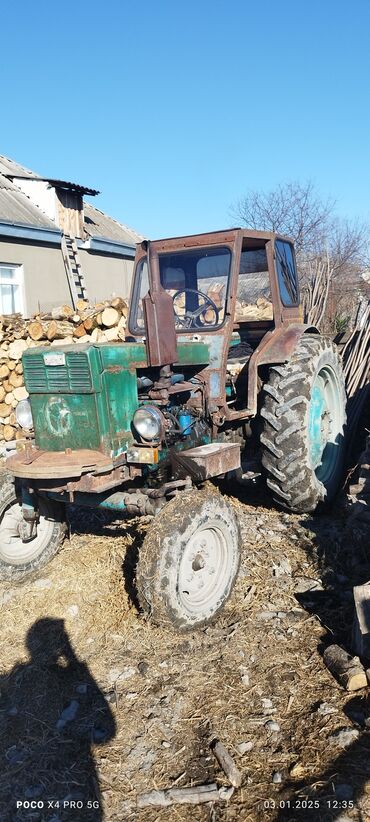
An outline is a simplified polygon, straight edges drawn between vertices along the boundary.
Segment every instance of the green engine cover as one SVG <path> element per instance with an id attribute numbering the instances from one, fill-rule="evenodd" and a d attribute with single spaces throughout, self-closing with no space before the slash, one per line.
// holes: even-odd
<path id="1" fill-rule="evenodd" d="M 140 344 L 128 344 L 97 346 L 86 344 L 79 347 L 67 346 L 56 349 L 31 349 L 23 355 L 25 383 L 30 399 L 34 423 L 36 445 L 46 451 L 60 451 L 68 447 L 74 449 L 83 448 L 100 450 L 109 455 L 117 455 L 132 442 L 131 423 L 133 414 L 138 406 L 136 368 L 137 364 L 146 365 L 145 346 Z"/>
<path id="2" fill-rule="evenodd" d="M 137 386 L 137 368 L 147 368 L 146 348 L 143 343 L 129 342 L 97 345 L 63 346 L 56 348 L 33 348 L 24 353 L 23 360 L 25 383 L 30 399 L 34 423 L 36 444 L 40 449 L 48 451 L 62 451 L 67 448 L 100 450 L 110 456 L 116 456 L 125 451 L 134 439 L 131 429 L 133 415 L 139 404 Z M 208 363 L 208 346 L 199 342 L 179 344 L 179 364 Z"/>

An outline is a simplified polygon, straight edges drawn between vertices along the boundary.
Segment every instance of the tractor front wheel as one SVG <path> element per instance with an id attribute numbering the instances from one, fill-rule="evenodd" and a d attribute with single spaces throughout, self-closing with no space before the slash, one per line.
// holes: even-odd
<path id="1" fill-rule="evenodd" d="M 273 493 L 275 501 L 287 509 L 297 512 L 313 512 L 321 502 L 330 502 L 337 491 L 343 468 L 346 415 L 346 399 L 344 379 L 340 360 L 336 347 L 330 340 L 315 335 L 304 335 L 291 359 L 285 364 L 271 367 L 269 380 L 264 387 L 264 402 L 261 414 L 264 419 L 264 429 L 261 435 L 262 459 L 268 486 Z"/>
<path id="2" fill-rule="evenodd" d="M 60 548 L 65 534 L 65 525 L 63 517 L 63 506 L 49 500 L 40 497 L 38 501 L 39 511 L 36 533 L 34 537 L 27 541 L 22 539 L 22 528 L 23 518 L 21 502 L 17 495 L 14 483 L 9 476 L 4 475 L 0 484 L 0 579 L 16 583 L 32 575 L 48 563 Z"/>
<path id="3" fill-rule="evenodd" d="M 156 624 L 180 630 L 196 629 L 210 622 L 223 607 L 232 590 L 239 569 L 241 540 L 238 522 L 231 507 L 222 496 L 208 490 L 183 492 L 165 505 L 153 522 L 140 550 L 136 574 L 136 582 L 139 601 L 144 612 L 148 613 Z"/>

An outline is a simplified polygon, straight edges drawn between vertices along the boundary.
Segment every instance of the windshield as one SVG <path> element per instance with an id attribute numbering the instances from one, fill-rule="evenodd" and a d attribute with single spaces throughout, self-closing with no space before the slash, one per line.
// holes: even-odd
<path id="1" fill-rule="evenodd" d="M 187 329 L 205 330 L 218 327 L 222 324 L 224 319 L 231 261 L 231 252 L 228 248 L 206 249 L 199 249 L 159 255 L 160 275 L 162 287 L 172 296 L 176 329 L 179 331 Z M 145 256 L 139 263 L 136 270 L 134 291 L 130 327 L 139 334 L 144 332 L 143 300 L 149 289 L 147 260 Z"/>

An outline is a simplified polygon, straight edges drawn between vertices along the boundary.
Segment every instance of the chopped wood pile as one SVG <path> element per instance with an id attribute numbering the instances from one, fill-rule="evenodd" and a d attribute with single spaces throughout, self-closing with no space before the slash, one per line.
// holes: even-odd
<path id="1" fill-rule="evenodd" d="M 255 303 L 249 304 L 243 301 L 241 302 L 237 301 L 236 305 L 235 316 L 236 322 L 258 321 L 265 320 L 273 320 L 273 306 L 271 302 L 264 297 L 259 297 Z"/>
<path id="2" fill-rule="evenodd" d="M 28 396 L 23 377 L 22 354 L 26 349 L 38 346 L 77 344 L 92 342 L 106 342 L 121 341 L 125 339 L 128 308 L 127 302 L 120 297 L 93 305 L 84 300 L 78 300 L 75 311 L 70 305 L 63 305 L 53 309 L 50 314 L 40 314 L 27 321 L 19 314 L 0 316 L 0 441 L 10 442 L 24 438 L 28 432 L 19 429 L 16 420 L 15 409 L 19 402 Z"/>

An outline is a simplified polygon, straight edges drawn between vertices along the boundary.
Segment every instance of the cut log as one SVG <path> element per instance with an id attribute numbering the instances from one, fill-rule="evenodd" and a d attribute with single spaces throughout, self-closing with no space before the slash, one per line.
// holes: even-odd
<path id="1" fill-rule="evenodd" d="M 63 339 L 73 333 L 75 329 L 71 323 L 66 321 L 60 321 L 52 320 L 49 324 L 47 331 L 47 338 L 50 342 L 56 339 Z"/>
<path id="2" fill-rule="evenodd" d="M 5 388 L 0 383 L 0 403 L 3 403 L 5 396 Z"/>
<path id="3" fill-rule="evenodd" d="M 335 677 L 342 686 L 348 691 L 355 691 L 367 686 L 367 682 L 366 673 L 358 657 L 352 657 L 343 649 L 339 646 L 334 644 L 330 646 L 324 651 L 323 658 L 325 664 L 328 669 Z"/>
<path id="4" fill-rule="evenodd" d="M 10 370 L 7 364 L 6 365 L 5 363 L 0 366 L 0 379 L 4 379 L 8 377 L 10 372 Z"/>
<path id="5" fill-rule="evenodd" d="M 83 299 L 78 299 L 76 303 L 76 308 L 79 313 L 89 308 L 89 303 L 87 300 Z"/>
<path id="6" fill-rule="evenodd" d="M 16 373 L 21 374 L 23 374 L 23 366 L 21 362 L 17 362 L 19 363 L 16 363 L 15 368 Z"/>
<path id="7" fill-rule="evenodd" d="M 16 340 L 18 341 L 11 342 L 8 348 L 8 357 L 12 359 L 19 360 L 21 359 L 23 352 L 27 349 L 28 345 L 26 340 Z"/>
<path id="8" fill-rule="evenodd" d="M 28 328 L 28 333 L 30 338 L 35 341 L 39 341 L 47 338 L 48 324 L 35 320 L 29 323 Z"/>
<path id="9" fill-rule="evenodd" d="M 117 309 L 110 307 L 106 307 L 102 313 L 102 323 L 106 328 L 110 328 L 118 324 L 121 314 Z"/>
<path id="10" fill-rule="evenodd" d="M 13 388 L 17 388 L 23 385 L 24 380 L 23 379 L 23 375 L 18 374 L 14 371 L 12 371 L 9 377 L 9 382 L 12 387 L 13 385 Z"/>
<path id="11" fill-rule="evenodd" d="M 91 341 L 91 336 L 89 335 L 85 335 L 81 337 L 76 339 L 75 342 L 78 344 L 83 344 L 90 343 Z"/>
<path id="12" fill-rule="evenodd" d="M 127 310 L 127 303 L 124 299 L 120 297 L 115 297 L 117 298 L 112 299 L 110 303 L 111 307 L 117 309 L 122 313 Z"/>
<path id="13" fill-rule="evenodd" d="M 64 338 L 63 343 L 63 347 L 67 345 L 71 345 L 75 342 L 76 342 L 80 341 L 75 339 L 71 336 L 68 336 Z M 51 346 L 61 346 L 61 341 L 57 339 L 50 343 Z"/>
<path id="14" fill-rule="evenodd" d="M 211 783 L 208 785 L 204 785 L 187 788 L 176 788 L 164 790 L 154 790 L 137 796 L 137 808 L 143 808 L 151 806 L 163 807 L 170 806 L 174 804 L 191 804 L 196 805 L 201 803 L 217 801 L 220 797 L 216 783 Z"/>
<path id="15" fill-rule="evenodd" d="M 25 399 L 29 396 L 28 392 L 25 386 L 23 384 L 22 386 L 14 388 L 13 395 L 14 393 L 14 398 L 19 402 Z"/>
<path id="16" fill-rule="evenodd" d="M 210 747 L 214 755 L 225 774 L 233 787 L 237 788 L 240 787 L 242 780 L 242 775 L 240 771 L 237 767 L 233 759 L 221 741 L 217 739 L 215 739 L 211 742 Z"/>
<path id="17" fill-rule="evenodd" d="M 16 370 L 15 369 L 17 364 L 15 360 L 8 360 L 7 364 L 10 371 Z"/>
<path id="18" fill-rule="evenodd" d="M 4 425 L 3 436 L 5 441 L 8 442 L 14 439 L 15 432 L 15 428 L 8 424 Z"/>
<path id="19" fill-rule="evenodd" d="M 9 406 L 5 402 L 0 402 L 0 418 L 4 418 L 8 416 L 9 412 Z"/>
<path id="20" fill-rule="evenodd" d="M 15 398 L 13 392 L 10 392 L 6 394 L 5 398 L 4 403 L 9 406 L 12 405 L 13 402 Z"/>
<path id="21" fill-rule="evenodd" d="M 83 320 L 83 324 L 86 332 L 90 332 L 92 331 L 99 325 L 97 321 L 97 314 L 93 314 L 88 317 L 87 317 Z"/>
<path id="22" fill-rule="evenodd" d="M 74 337 L 79 338 L 85 335 L 86 333 L 85 327 L 83 322 L 73 328 L 73 332 L 72 332 Z"/>
<path id="23" fill-rule="evenodd" d="M 105 336 L 102 330 L 98 327 L 96 327 L 92 332 L 90 336 L 90 340 L 95 343 L 96 342 L 100 342 L 105 340 Z"/>
<path id="24" fill-rule="evenodd" d="M 101 335 L 100 341 L 110 342 L 117 341 L 119 338 L 119 331 L 118 327 L 111 327 L 113 328 L 108 328 L 103 331 L 105 332 L 101 332 L 102 337 Z"/>
<path id="25" fill-rule="evenodd" d="M 73 308 L 68 305 L 62 305 L 52 309 L 51 314 L 52 319 L 57 320 L 62 320 L 69 319 L 75 313 Z"/>

